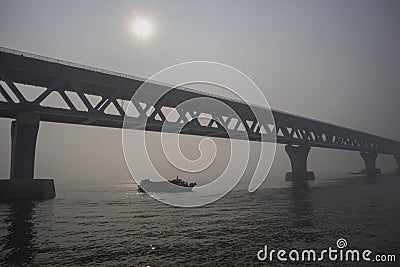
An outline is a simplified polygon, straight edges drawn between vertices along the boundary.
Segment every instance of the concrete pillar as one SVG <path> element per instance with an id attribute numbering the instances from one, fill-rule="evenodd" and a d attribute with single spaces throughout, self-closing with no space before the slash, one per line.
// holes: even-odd
<path id="1" fill-rule="evenodd" d="M 363 159 L 365 163 L 366 168 L 362 170 L 362 173 L 369 177 L 374 176 L 381 173 L 381 170 L 376 168 L 375 163 L 378 155 L 377 153 L 373 153 L 361 152 L 360 154 Z"/>
<path id="2" fill-rule="evenodd" d="M 27 113 L 21 113 L 17 115 L 16 120 L 12 121 L 11 128 L 11 147 L 11 157 L 10 178 L 13 180 L 25 180 L 34 178 L 35 152 L 40 119 L 39 115 L 32 113 L 25 112 Z"/>
<path id="3" fill-rule="evenodd" d="M 400 174 L 400 154 L 396 154 L 398 155 L 394 155 L 394 159 L 395 159 L 397 163 L 397 167 L 395 172 L 397 173 L 395 174 Z"/>
<path id="4" fill-rule="evenodd" d="M 0 180 L 0 199 L 38 199 L 55 198 L 55 192 L 54 181 L 51 179 L 34 179 L 35 154 L 37 137 L 39 128 L 40 116 L 32 112 L 22 112 L 16 115 L 16 120 L 11 123 L 11 154 L 10 179 L 6 179 Z"/>
<path id="5" fill-rule="evenodd" d="M 285 149 L 291 162 L 292 172 L 286 173 L 286 181 L 307 180 L 315 180 L 315 176 L 313 172 L 307 170 L 307 159 L 309 152 L 311 148 L 308 146 L 300 145 L 302 146 L 285 145 Z"/>

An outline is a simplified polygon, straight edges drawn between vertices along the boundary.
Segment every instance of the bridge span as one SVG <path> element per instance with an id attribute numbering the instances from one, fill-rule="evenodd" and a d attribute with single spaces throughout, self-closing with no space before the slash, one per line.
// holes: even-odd
<path id="1" fill-rule="evenodd" d="M 388 154 L 393 156 L 399 168 L 395 171 L 400 172 L 400 142 L 355 130 L 275 110 L 271 110 L 273 116 L 270 120 L 258 121 L 255 114 L 266 112 L 263 108 L 249 105 L 243 102 L 180 87 L 172 90 L 166 85 L 158 82 L 152 83 L 150 95 L 169 91 L 153 106 L 145 94 L 139 99 L 135 99 L 132 103 L 136 109 L 136 114 L 126 114 L 125 103 L 130 102 L 137 89 L 146 81 L 141 78 L 56 59 L 0 47 L 0 94 L 3 98 L 0 102 L 0 117 L 13 119 L 11 127 L 12 148 L 11 155 L 10 179 L 0 181 L 0 198 L 51 198 L 55 196 L 53 179 L 34 179 L 35 155 L 36 142 L 40 121 L 107 127 L 122 128 L 125 115 L 129 117 L 129 127 L 133 129 L 144 129 L 148 131 L 166 131 L 184 126 L 180 132 L 182 134 L 240 139 L 247 138 L 252 141 L 275 141 L 286 145 L 285 149 L 290 159 L 292 170 L 286 174 L 286 179 L 294 181 L 315 179 L 314 173 L 307 170 L 307 157 L 312 147 L 359 151 L 365 163 L 364 175 L 374 176 L 380 173 L 375 164 L 378 154 Z M 236 112 L 237 116 L 225 114 L 213 114 L 206 110 L 185 110 L 176 107 L 186 100 L 205 96 L 222 101 Z M 33 99 L 28 100 L 21 90 L 22 85 L 36 86 L 44 89 Z M 45 103 L 53 95 L 57 95 L 66 105 L 54 106 Z M 201 113 L 206 114 L 209 120 L 206 124 L 192 117 Z M 167 115 L 171 112 L 177 113 L 174 119 Z M 228 136 L 226 128 L 235 134 Z M 163 129 L 163 125 L 171 126 Z"/>

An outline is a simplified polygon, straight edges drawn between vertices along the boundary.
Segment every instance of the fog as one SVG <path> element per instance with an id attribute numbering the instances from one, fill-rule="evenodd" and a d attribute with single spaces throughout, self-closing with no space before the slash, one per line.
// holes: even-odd
<path id="1" fill-rule="evenodd" d="M 0 46 L 16 49 L 134 75 L 146 78 L 171 65 L 194 60 L 207 60 L 224 63 L 238 69 L 247 75 L 261 88 L 272 108 L 395 139 L 400 140 L 399 112 L 400 62 L 400 2 L 392 1 L 179 1 L 0 1 Z M 41 122 L 36 153 L 36 178 L 56 178 L 56 183 L 110 181 L 130 181 L 130 176 L 123 157 L 121 141 L 121 130 L 96 127 L 56 124 Z M 309 156 L 308 168 L 316 173 L 317 180 L 329 176 L 345 176 L 349 170 L 358 171 L 364 166 L 358 152 L 350 152 L 313 148 Z M 0 119 L 0 177 L 9 178 L 10 150 L 10 119 Z M 282 181 L 285 171 L 290 171 L 290 164 L 282 146 L 278 145 L 275 159 L 269 178 Z M 136 39 L 131 30 L 132 22 L 139 17 L 147 17 L 154 26 L 154 33 L 146 40 Z M 385 172 L 393 172 L 396 163 L 391 156 L 378 157 L 377 166 Z M 183 174 L 164 165 L 161 172 L 170 177 Z M 225 141 L 216 140 L 223 147 Z M 137 165 L 144 170 L 149 166 Z"/>

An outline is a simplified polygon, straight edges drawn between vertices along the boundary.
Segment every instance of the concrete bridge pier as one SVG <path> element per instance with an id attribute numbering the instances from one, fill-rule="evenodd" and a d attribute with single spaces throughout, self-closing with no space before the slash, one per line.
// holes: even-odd
<path id="1" fill-rule="evenodd" d="M 365 152 L 361 152 L 360 154 L 363 159 L 365 163 L 366 168 L 362 170 L 362 173 L 366 175 L 368 177 L 377 176 L 375 175 L 381 174 L 381 170 L 376 168 L 376 159 L 378 155 L 379 154 L 375 153 L 369 152 L 371 153 Z"/>
<path id="2" fill-rule="evenodd" d="M 32 112 L 22 112 L 17 114 L 16 118 L 11 125 L 11 156 L 10 179 L 4 179 L 0 180 L 0 199 L 4 200 L 17 199 L 40 199 L 55 198 L 55 192 L 54 181 L 51 179 L 34 179 L 35 152 L 38 130 L 39 130 L 40 116 Z"/>
<path id="3" fill-rule="evenodd" d="M 307 159 L 309 152 L 311 148 L 305 145 L 296 146 L 290 145 L 285 145 L 285 149 L 291 162 L 292 172 L 286 173 L 286 181 L 300 181 L 315 180 L 315 176 L 313 172 L 307 170 Z"/>
<path id="4" fill-rule="evenodd" d="M 400 174 L 400 154 L 396 154 L 398 155 L 394 155 L 394 159 L 396 160 L 398 168 L 397 167 L 395 173 L 398 174 Z"/>

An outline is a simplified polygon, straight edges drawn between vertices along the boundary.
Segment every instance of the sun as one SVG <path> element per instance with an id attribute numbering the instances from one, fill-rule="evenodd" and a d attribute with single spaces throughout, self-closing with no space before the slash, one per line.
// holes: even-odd
<path id="1" fill-rule="evenodd" d="M 141 38 L 146 38 L 150 36 L 152 32 L 152 27 L 149 21 L 148 21 L 144 19 L 139 19 L 133 23 L 133 31 L 135 35 Z"/>

